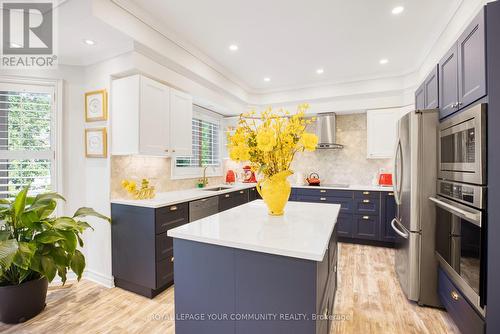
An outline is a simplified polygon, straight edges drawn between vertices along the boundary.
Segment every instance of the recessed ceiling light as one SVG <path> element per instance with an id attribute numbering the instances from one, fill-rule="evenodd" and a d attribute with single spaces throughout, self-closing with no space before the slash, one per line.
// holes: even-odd
<path id="1" fill-rule="evenodd" d="M 404 10 L 404 7 L 402 6 L 397 6 L 392 9 L 392 14 L 397 15 L 401 14 Z"/>
<path id="2" fill-rule="evenodd" d="M 324 69 L 322 68 L 320 68 L 316 70 L 316 73 L 319 74 L 323 74 L 324 73 Z"/>
<path id="3" fill-rule="evenodd" d="M 97 43 L 93 40 L 89 39 L 85 39 L 82 41 L 86 44 L 91 46 L 96 44 Z"/>
<path id="4" fill-rule="evenodd" d="M 23 47 L 19 44 L 14 42 L 11 42 L 10 45 L 10 47 L 15 48 L 20 48 Z"/>
<path id="5" fill-rule="evenodd" d="M 382 59 L 378 62 L 382 65 L 384 65 L 388 63 L 389 62 L 388 59 L 384 58 Z"/>
<path id="6" fill-rule="evenodd" d="M 266 82 L 270 82 L 272 80 L 268 77 L 265 77 L 263 80 Z"/>
<path id="7" fill-rule="evenodd" d="M 233 51 L 237 51 L 239 48 L 238 49 L 238 45 L 235 44 L 231 44 L 229 47 L 229 50 Z"/>

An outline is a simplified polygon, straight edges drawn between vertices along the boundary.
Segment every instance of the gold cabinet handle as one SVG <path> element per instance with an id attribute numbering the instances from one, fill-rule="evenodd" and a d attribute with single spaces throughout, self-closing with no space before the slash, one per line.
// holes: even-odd
<path id="1" fill-rule="evenodd" d="M 171 151 L 175 153 L 176 152 L 174 148 L 173 150 Z"/>
<path id="2" fill-rule="evenodd" d="M 179 208 L 176 206 L 172 206 L 171 208 L 170 206 L 170 211 L 175 211 Z"/>
<path id="3" fill-rule="evenodd" d="M 363 216 L 362 219 L 367 220 L 371 219 L 370 218 L 369 216 Z"/>
<path id="4" fill-rule="evenodd" d="M 366 191 L 362 193 L 364 194 L 362 195 L 368 195 L 371 193 L 367 191 Z"/>
<path id="5" fill-rule="evenodd" d="M 392 192 L 388 193 L 388 196 L 394 196 L 394 194 L 395 193 Z"/>
<path id="6" fill-rule="evenodd" d="M 325 197 L 321 197 L 320 200 L 322 201 L 326 201 L 326 198 Z"/>
<path id="7" fill-rule="evenodd" d="M 320 190 L 320 193 L 326 193 L 326 190 Z"/>
<path id="8" fill-rule="evenodd" d="M 450 294 L 452 299 L 456 301 L 458 301 L 459 297 L 459 295 L 456 291 L 452 290 Z"/>
<path id="9" fill-rule="evenodd" d="M 243 194 L 245 192 L 242 190 L 238 192 L 241 194 Z"/>
<path id="10" fill-rule="evenodd" d="M 370 200 L 366 199 L 362 201 L 364 202 L 362 203 L 370 203 Z"/>
<path id="11" fill-rule="evenodd" d="M 164 151 L 168 153 L 169 151 L 169 149 L 165 149 Z"/>
<path id="12" fill-rule="evenodd" d="M 324 318 L 326 318 L 328 315 L 328 307 L 326 307 L 323 313 Z"/>
<path id="13" fill-rule="evenodd" d="M 337 265 L 335 265 L 334 267 L 334 271 L 336 274 L 337 270 Z"/>
<path id="14" fill-rule="evenodd" d="M 173 264 L 174 261 L 174 256 L 172 256 L 170 260 Z"/>
<path id="15" fill-rule="evenodd" d="M 227 194 L 226 193 L 225 198 L 229 198 L 230 196 L 231 195 Z"/>

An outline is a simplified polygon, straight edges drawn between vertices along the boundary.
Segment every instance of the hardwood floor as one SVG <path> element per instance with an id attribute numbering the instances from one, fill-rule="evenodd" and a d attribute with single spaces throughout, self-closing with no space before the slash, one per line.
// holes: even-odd
<path id="1" fill-rule="evenodd" d="M 339 269 L 339 284 L 335 304 L 335 313 L 338 320 L 332 322 L 331 333 L 460 333 L 445 312 L 437 309 L 423 308 L 407 301 L 400 288 L 394 270 L 394 251 L 390 249 L 360 245 L 340 244 Z M 33 333 L 84 334 L 103 333 L 154 333 L 171 334 L 175 332 L 172 316 L 174 311 L 174 291 L 173 287 L 151 300 L 117 288 L 108 289 L 89 281 L 84 280 L 79 283 L 71 284 L 65 287 L 50 287 L 46 310 L 38 316 L 22 324 L 11 326 L 0 323 L 0 333 L 10 334 Z"/>

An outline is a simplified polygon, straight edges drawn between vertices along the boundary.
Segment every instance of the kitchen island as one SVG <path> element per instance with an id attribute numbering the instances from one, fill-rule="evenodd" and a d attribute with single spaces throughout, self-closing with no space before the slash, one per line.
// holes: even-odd
<path id="1" fill-rule="evenodd" d="M 323 334 L 328 333 L 336 288 L 337 245 L 335 227 L 340 208 L 339 204 L 327 204 L 288 202 L 284 217 L 269 216 L 264 202 L 257 200 L 170 230 L 167 235 L 174 238 L 176 333 L 239 333 L 280 333 Z"/>

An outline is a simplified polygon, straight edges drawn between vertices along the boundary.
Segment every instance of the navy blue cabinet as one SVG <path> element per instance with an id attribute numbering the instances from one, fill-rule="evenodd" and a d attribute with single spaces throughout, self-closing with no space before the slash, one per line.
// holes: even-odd
<path id="1" fill-rule="evenodd" d="M 396 217 L 396 208 L 397 208 L 394 196 L 394 192 L 382 193 L 381 206 L 382 212 L 381 217 L 382 221 L 380 225 L 381 230 L 380 231 L 381 235 L 381 239 L 388 242 L 395 242 L 396 238 L 396 234 L 391 225 L 392 220 Z"/>
<path id="2" fill-rule="evenodd" d="M 445 55 L 441 60 L 439 64 L 439 86 L 440 118 L 442 119 L 467 106 L 485 96 L 487 92 L 486 65 L 485 20 L 484 10 L 482 10 L 465 30 L 457 42 Z"/>
<path id="3" fill-rule="evenodd" d="M 435 67 L 427 77 L 423 84 L 424 94 L 425 98 L 424 109 L 434 109 L 439 107 L 439 75 L 438 64 Z"/>
<path id="4" fill-rule="evenodd" d="M 439 268 L 438 273 L 438 292 L 440 300 L 457 326 L 462 334 L 480 334 L 485 332 L 485 324 L 483 319 L 479 316 L 468 302 L 460 291 L 453 283 L 443 270 L 444 269 Z"/>
<path id="5" fill-rule="evenodd" d="M 221 212 L 235 207 L 246 203 L 249 201 L 249 193 L 248 189 L 246 190 L 242 190 L 225 194 L 219 195 L 219 212 Z"/>
<path id="6" fill-rule="evenodd" d="M 457 43 L 458 53 L 458 109 L 465 107 L 486 95 L 487 90 L 486 83 L 485 28 L 485 20 L 484 9 L 474 19 L 472 23 L 467 28 L 460 37 Z"/>
<path id="7" fill-rule="evenodd" d="M 350 238 L 352 237 L 353 215 L 350 213 L 340 213 L 338 217 L 336 227 L 337 225 L 337 233 L 339 237 L 345 237 Z"/>

